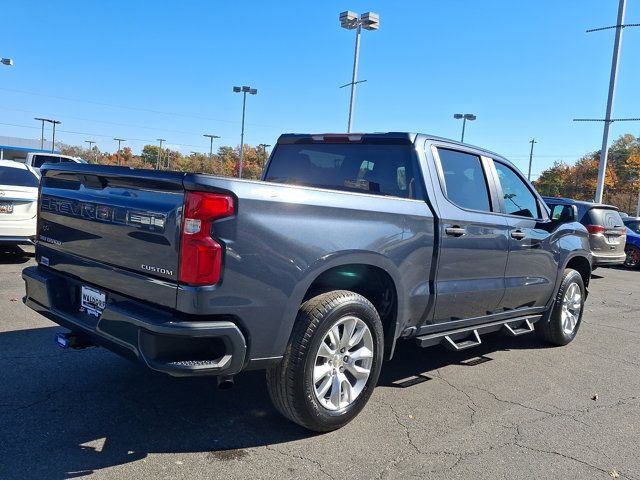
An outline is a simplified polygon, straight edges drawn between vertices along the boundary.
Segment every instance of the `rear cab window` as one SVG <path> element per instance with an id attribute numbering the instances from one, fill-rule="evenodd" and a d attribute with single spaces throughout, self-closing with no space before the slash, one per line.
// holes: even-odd
<path id="1" fill-rule="evenodd" d="M 33 164 L 32 166 L 36 168 L 40 168 L 43 164 L 48 163 L 58 163 L 60 162 L 60 158 L 59 156 L 47 155 L 35 155 L 33 158 Z"/>
<path id="2" fill-rule="evenodd" d="M 411 199 L 423 199 L 420 174 L 412 145 L 349 143 L 304 143 L 302 144 L 280 144 L 275 148 L 264 176 L 265 180 L 269 182 L 298 185 Z"/>

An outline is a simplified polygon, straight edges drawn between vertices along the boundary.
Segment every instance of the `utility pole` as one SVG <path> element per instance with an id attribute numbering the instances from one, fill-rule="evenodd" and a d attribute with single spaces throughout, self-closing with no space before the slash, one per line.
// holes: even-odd
<path id="1" fill-rule="evenodd" d="M 159 142 L 159 148 L 157 158 L 156 170 L 159 170 L 160 168 L 161 156 L 162 147 L 162 143 L 167 140 L 159 138 L 161 139 L 157 139 Z"/>
<path id="2" fill-rule="evenodd" d="M 89 144 L 89 145 L 88 149 L 90 153 L 93 149 L 92 145 L 96 143 L 95 141 L 84 141 L 84 142 Z M 97 164 L 97 153 L 95 152 L 94 151 L 95 155 L 95 160 Z"/>
<path id="3" fill-rule="evenodd" d="M 52 125 L 53 123 L 52 142 L 52 147 L 51 152 L 53 153 L 55 149 L 55 136 L 56 126 L 57 124 L 61 124 L 61 121 L 55 120 L 51 120 Z"/>
<path id="4" fill-rule="evenodd" d="M 624 20 L 626 5 L 626 0 L 619 0 L 618 12 L 616 25 L 587 30 L 587 33 L 612 29 L 616 29 L 613 52 L 605 119 L 574 119 L 574 121 L 587 122 L 604 122 L 603 137 L 600 158 L 595 198 L 595 202 L 602 202 L 608 156 L 608 145 L 610 125 L 616 121 L 636 121 L 640 120 L 639 118 L 616 119 L 612 118 L 613 107 L 617 77 L 617 72 L 622 39 L 622 29 L 629 27 L 638 27 L 640 24 L 624 24 Z"/>
<path id="5" fill-rule="evenodd" d="M 125 139 L 119 138 L 114 138 L 115 141 L 118 141 L 118 148 L 117 152 L 118 160 L 118 164 L 120 167 L 121 163 L 120 151 L 121 149 L 121 142 L 126 141 Z"/>
<path id="6" fill-rule="evenodd" d="M 533 156 L 534 144 L 537 143 L 534 138 L 528 142 L 531 143 L 531 147 L 530 154 L 528 172 L 527 178 L 530 182 L 531 180 L 531 172 Z"/>
<path id="7" fill-rule="evenodd" d="M 212 154 L 213 140 L 221 137 L 211 134 L 203 134 L 203 136 L 208 138 L 210 139 L 210 143 L 209 158 L 210 162 L 212 162 Z M 222 159 L 220 159 L 220 164 L 222 170 Z"/>
<path id="8" fill-rule="evenodd" d="M 37 121 L 41 121 L 41 143 L 40 150 L 44 150 L 44 123 L 49 121 L 48 119 L 36 117 L 37 118 L 33 118 Z"/>

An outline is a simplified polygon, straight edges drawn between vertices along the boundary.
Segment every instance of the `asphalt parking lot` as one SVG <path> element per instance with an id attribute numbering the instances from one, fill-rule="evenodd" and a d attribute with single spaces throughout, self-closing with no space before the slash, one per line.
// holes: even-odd
<path id="1" fill-rule="evenodd" d="M 323 435 L 311 434 L 279 416 L 270 403 L 261 371 L 238 376 L 235 389 L 219 392 L 211 379 L 175 379 L 158 375 L 100 348 L 64 352 L 54 345 L 54 334 L 62 329 L 22 305 L 23 283 L 19 273 L 34 258 L 0 252 L 0 479 L 73 478 L 89 475 L 99 478 L 298 478 L 302 479 L 435 478 L 504 479 L 531 478 L 589 479 L 594 478 L 640 478 L 640 332 L 639 320 L 640 272 L 599 268 L 593 278 L 582 326 L 575 341 L 565 348 L 547 348 L 532 336 L 512 339 L 497 334 L 485 337 L 482 347 L 462 353 L 453 353 L 439 347 L 422 349 L 403 343 L 395 359 L 384 367 L 381 380 L 368 406 L 355 421 L 338 431 Z M 411 376 L 417 382 L 402 382 Z"/>

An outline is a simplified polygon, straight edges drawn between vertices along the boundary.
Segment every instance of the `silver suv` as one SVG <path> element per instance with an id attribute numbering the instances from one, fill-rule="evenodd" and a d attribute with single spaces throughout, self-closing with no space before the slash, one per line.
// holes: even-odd
<path id="1" fill-rule="evenodd" d="M 626 228 L 616 206 L 574 200 L 566 198 L 542 197 L 552 211 L 555 205 L 575 205 L 577 209 L 577 219 L 588 229 L 590 245 L 593 256 L 593 267 L 611 265 L 622 265 L 626 258 L 625 250 L 626 236 Z"/>

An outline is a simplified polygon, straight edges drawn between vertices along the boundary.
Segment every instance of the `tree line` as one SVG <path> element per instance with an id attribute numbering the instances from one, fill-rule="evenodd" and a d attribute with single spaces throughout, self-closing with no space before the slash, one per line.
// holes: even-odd
<path id="1" fill-rule="evenodd" d="M 623 212 L 635 212 L 640 188 L 640 138 L 630 134 L 626 134 L 619 137 L 609 148 L 607 167 L 605 177 L 605 185 L 603 202 L 617 206 Z M 558 196 L 582 200 L 593 201 L 595 195 L 600 157 L 600 151 L 587 153 L 572 165 L 559 161 L 554 162 L 553 166 L 543 171 L 534 184 L 536 188 L 542 195 L 551 196 Z"/>
<path id="2" fill-rule="evenodd" d="M 83 147 L 64 145 L 61 148 L 62 153 L 82 158 L 89 162 L 107 165 L 124 165 L 136 168 L 157 169 L 170 170 L 207 173 L 222 176 L 238 177 L 240 147 L 222 146 L 210 157 L 206 154 L 193 152 L 187 156 L 178 151 L 163 148 L 159 154 L 159 145 L 145 145 L 139 155 L 135 155 L 129 147 L 125 147 L 118 153 L 101 152 L 95 147 L 90 150 Z M 610 147 L 605 181 L 604 202 L 615 205 L 621 210 L 627 212 L 634 212 L 640 190 L 640 138 L 629 133 L 619 137 Z M 543 171 L 534 183 L 537 190 L 544 196 L 558 196 L 582 200 L 593 201 L 595 194 L 600 156 L 599 150 L 585 154 L 573 166 L 561 161 L 554 162 L 553 166 Z M 266 150 L 260 147 L 254 147 L 245 144 L 243 159 L 243 178 L 254 179 L 260 178 L 268 157 Z"/>
<path id="3" fill-rule="evenodd" d="M 178 151 L 164 148 L 160 149 L 158 145 L 146 145 L 138 155 L 134 154 L 129 147 L 122 148 L 120 152 L 110 153 L 101 151 L 96 147 L 89 149 L 77 146 L 61 145 L 60 149 L 61 153 L 81 158 L 90 163 L 95 163 L 103 165 L 120 165 L 136 168 L 170 170 L 186 172 L 208 173 L 220 176 L 238 176 L 240 153 L 240 147 L 221 146 L 210 158 L 208 154 L 193 152 L 189 155 L 185 155 Z M 253 179 L 259 179 L 268 158 L 267 149 L 260 147 L 254 147 L 244 144 L 242 178 Z"/>

